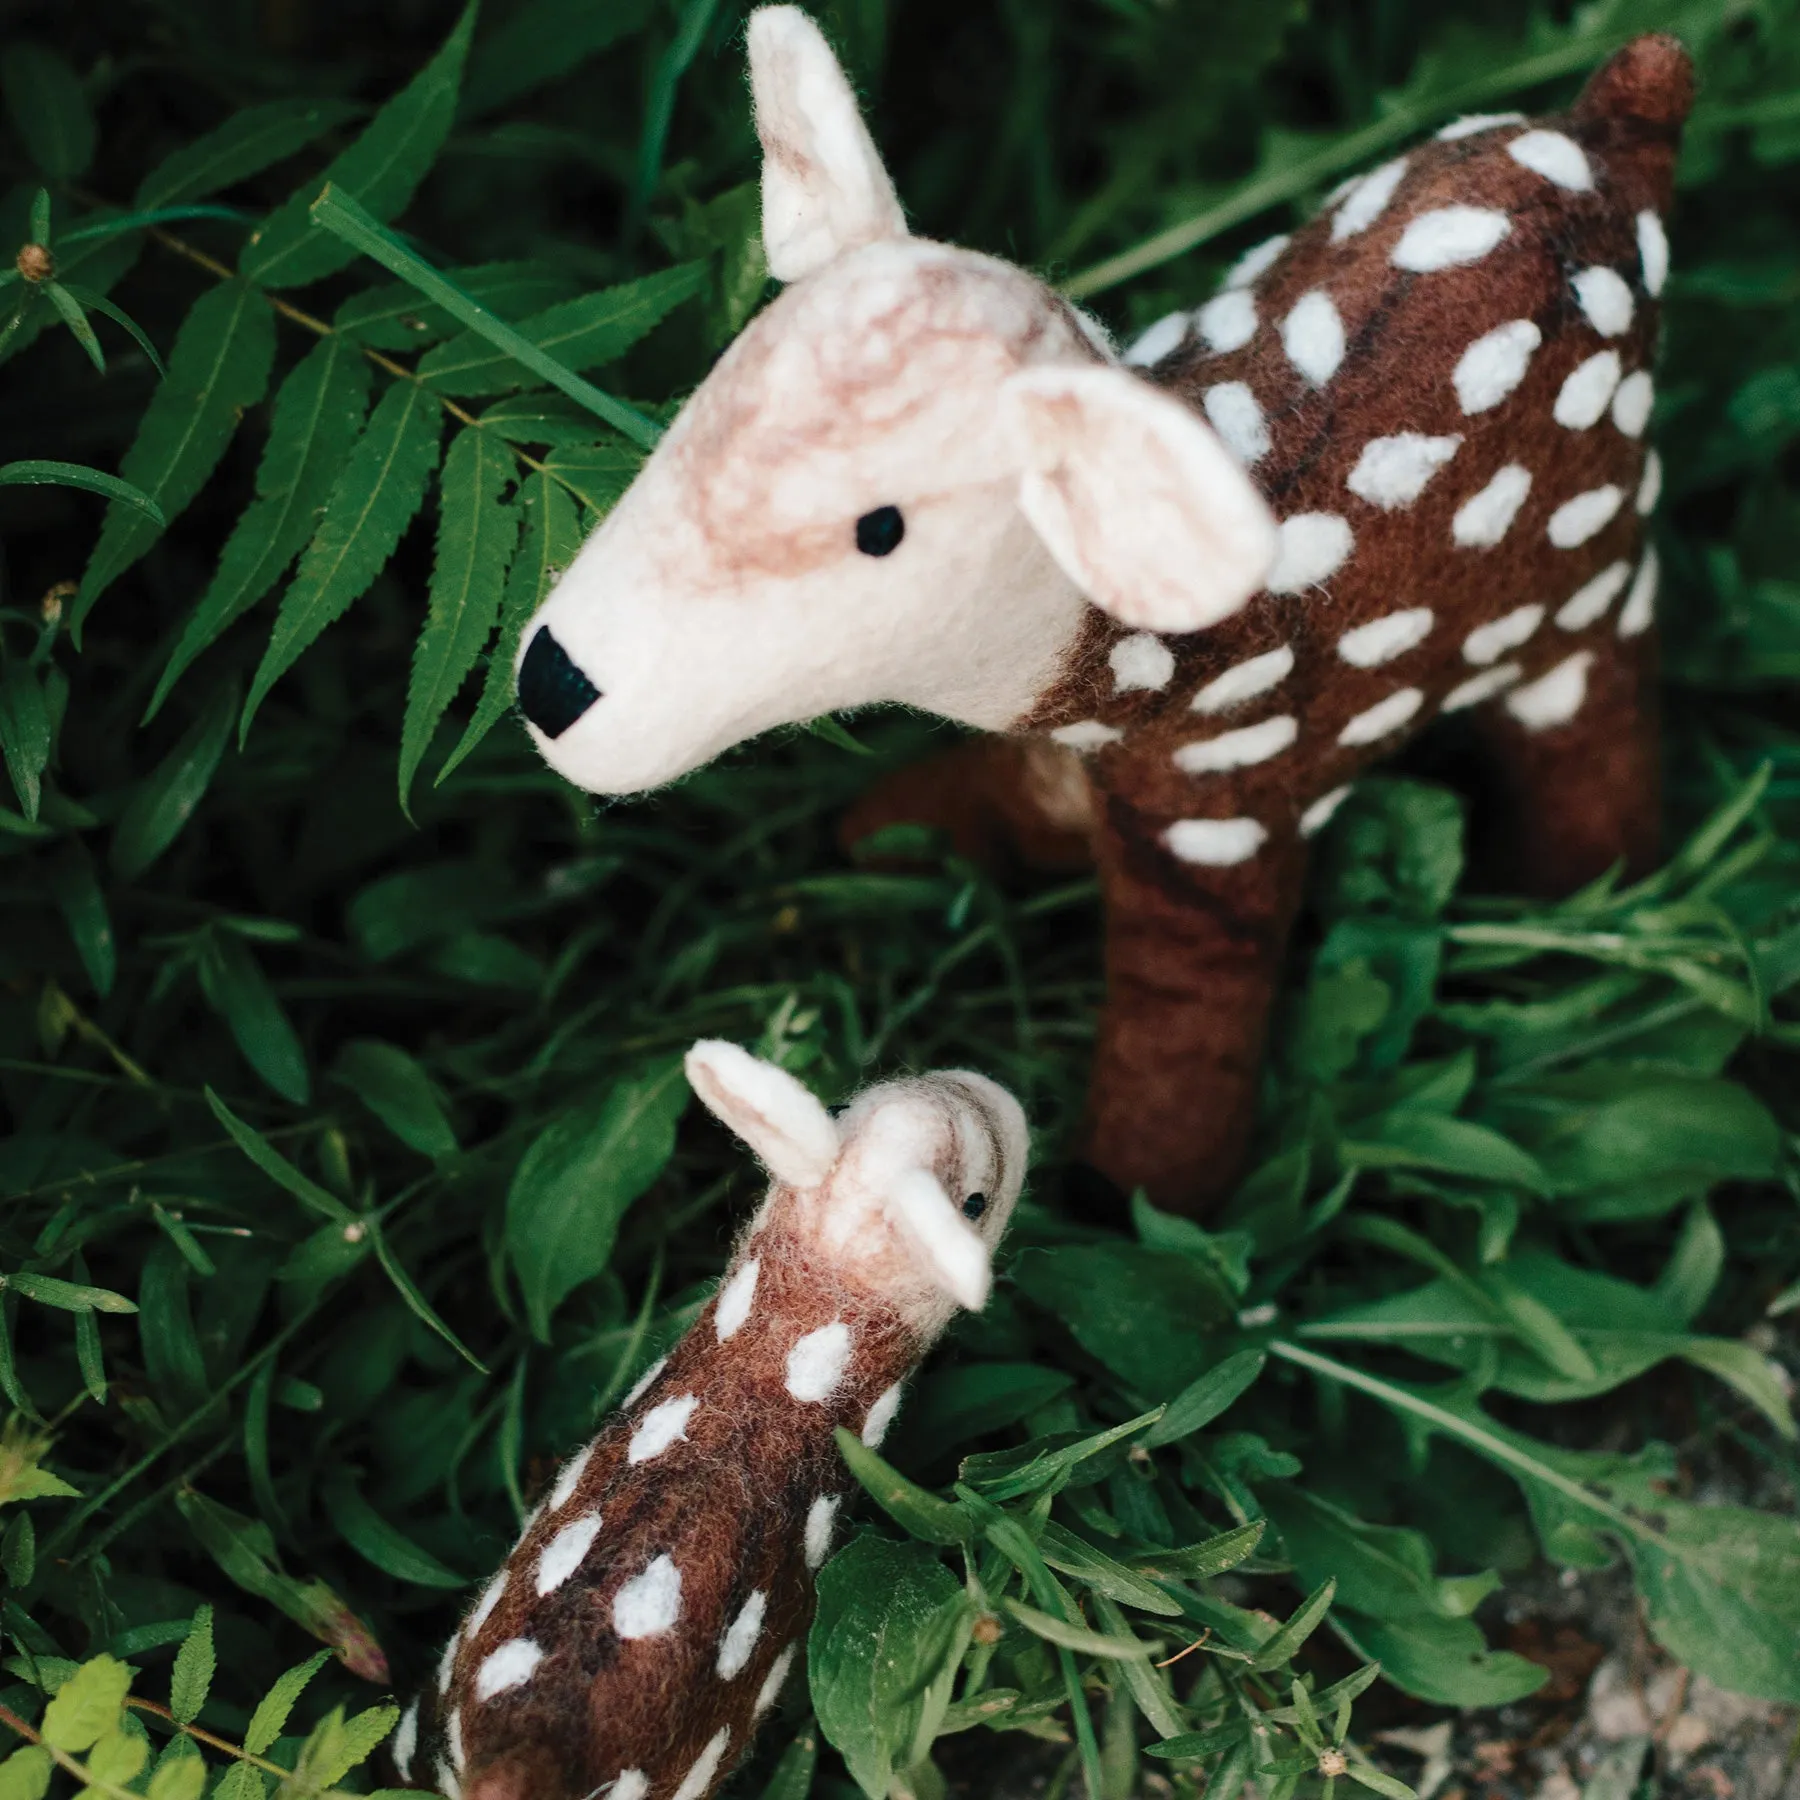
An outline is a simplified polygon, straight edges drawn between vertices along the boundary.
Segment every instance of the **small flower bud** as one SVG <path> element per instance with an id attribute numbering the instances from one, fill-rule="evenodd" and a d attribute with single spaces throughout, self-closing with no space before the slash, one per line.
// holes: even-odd
<path id="1" fill-rule="evenodd" d="M 1343 1777 L 1348 1768 L 1348 1761 L 1343 1752 L 1334 1748 L 1325 1750 L 1319 1754 L 1317 1766 L 1320 1775 L 1329 1778 Z"/>
<path id="2" fill-rule="evenodd" d="M 48 247 L 34 242 L 28 242 L 19 249 L 16 258 L 16 268 L 25 281 L 35 284 L 50 279 L 55 273 L 55 260 Z"/>
<path id="3" fill-rule="evenodd" d="M 999 1642 L 1003 1634 L 1002 1622 L 992 1613 L 983 1613 L 974 1622 L 971 1635 L 975 1643 L 985 1646 L 991 1646 Z"/>

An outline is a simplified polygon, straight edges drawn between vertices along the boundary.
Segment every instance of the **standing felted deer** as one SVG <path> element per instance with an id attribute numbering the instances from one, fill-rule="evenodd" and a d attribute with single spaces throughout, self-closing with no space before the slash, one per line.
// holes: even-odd
<path id="1" fill-rule="evenodd" d="M 804 13 L 770 6 L 748 26 L 769 267 L 788 286 L 735 341 L 526 631 L 518 674 L 521 706 L 544 756 L 580 786 L 615 794 L 662 784 L 767 727 L 873 701 L 902 702 L 1007 736 L 996 753 L 920 780 L 888 813 L 961 820 L 989 804 L 1048 843 L 1087 834 L 1103 875 L 1108 992 L 1091 1076 L 1087 1158 L 1115 1183 L 1192 1210 L 1233 1180 L 1246 1145 L 1273 984 L 1302 887 L 1307 845 L 1361 773 L 1444 713 L 1464 713 L 1497 762 L 1526 883 L 1556 889 L 1653 855 L 1659 806 L 1653 688 L 1655 559 L 1642 540 L 1660 478 L 1646 438 L 1674 156 L 1693 87 L 1687 54 L 1669 37 L 1640 37 L 1600 69 L 1568 116 L 1467 118 L 1342 189 L 1307 227 L 1249 252 L 1199 311 L 1166 319 L 1119 360 L 1100 330 L 1034 277 L 997 259 L 913 238 L 830 48 Z"/>
<path id="2" fill-rule="evenodd" d="M 902 1383 L 960 1307 L 980 1309 L 988 1294 L 990 1261 L 1022 1186 L 1028 1148 L 1024 1114 L 1008 1092 L 976 1073 L 942 1072 L 868 1088 L 835 1118 L 794 1077 L 728 1043 L 700 1042 L 685 1065 L 695 1093 L 761 1158 L 772 1183 L 716 1294 L 672 1352 L 646 1374 L 599 1436 L 562 1470 L 509 1557 L 447 1646 L 433 1688 L 404 1713 L 393 1750 L 401 1780 L 464 1800 L 703 1800 L 738 1762 L 788 1674 L 812 1617 L 815 1573 L 828 1555 L 849 1479 L 833 1433 L 841 1425 L 877 1446 L 898 1410 Z"/>

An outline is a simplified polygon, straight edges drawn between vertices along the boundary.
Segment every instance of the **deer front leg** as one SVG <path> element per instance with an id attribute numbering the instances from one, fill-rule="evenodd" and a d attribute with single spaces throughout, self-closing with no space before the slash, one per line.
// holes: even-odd
<path id="1" fill-rule="evenodd" d="M 1218 858 L 1233 853 L 1232 843 L 1217 832 L 1172 840 L 1125 802 L 1108 799 L 1098 840 L 1105 915 L 1106 995 L 1090 1085 L 1085 1154 L 1092 1166 L 1126 1192 L 1139 1187 L 1161 1208 L 1200 1214 L 1230 1191 L 1241 1170 L 1253 1125 L 1270 1006 L 1304 879 L 1305 847 L 1291 824 L 1271 830 L 1254 853 L 1230 863 L 1183 861 L 1169 843 Z M 1251 819 L 1187 821 L 1190 825 L 1252 827 Z"/>

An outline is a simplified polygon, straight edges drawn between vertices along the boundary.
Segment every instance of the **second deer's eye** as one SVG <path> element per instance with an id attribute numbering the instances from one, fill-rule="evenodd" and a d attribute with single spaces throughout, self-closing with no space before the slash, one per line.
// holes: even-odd
<path id="1" fill-rule="evenodd" d="M 962 1204 L 962 1211 L 965 1217 L 972 1221 L 979 1220 L 985 1212 L 988 1204 L 986 1195 L 978 1192 L 967 1196 Z"/>
<path id="2" fill-rule="evenodd" d="M 875 557 L 884 557 L 896 549 L 902 540 L 905 529 L 903 518 L 897 506 L 885 505 L 864 514 L 856 522 L 855 534 L 857 547 L 863 554 Z"/>

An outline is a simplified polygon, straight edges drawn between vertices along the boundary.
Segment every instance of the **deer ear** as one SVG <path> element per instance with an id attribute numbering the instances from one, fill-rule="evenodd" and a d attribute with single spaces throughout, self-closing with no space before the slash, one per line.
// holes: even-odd
<path id="1" fill-rule="evenodd" d="M 932 1278 L 963 1307 L 977 1312 L 985 1305 L 991 1282 L 991 1251 L 958 1213 L 939 1181 L 927 1171 L 912 1167 L 898 1177 L 885 1194 L 888 1211 L 925 1264 Z"/>
<path id="2" fill-rule="evenodd" d="M 1120 367 L 1050 367 L 1029 368 L 1009 378 L 1002 389 L 1002 414 L 1022 470 L 1018 504 L 1058 563 L 1094 603 L 1126 625 L 1162 633 L 1194 632 L 1232 614 L 1263 585 L 1276 556 L 1277 538 L 1274 517 L 1245 472 L 1209 427 L 1187 407 Z"/>
<path id="3" fill-rule="evenodd" d="M 849 83 L 816 23 L 796 6 L 762 7 L 749 18 L 748 46 L 756 128 L 763 152 L 761 187 L 765 253 L 770 272 L 784 283 L 803 277 L 850 248 L 907 235 L 903 214 L 890 180 L 861 117 Z"/>
<path id="4" fill-rule="evenodd" d="M 754 1152 L 775 1179 L 796 1187 L 813 1187 L 823 1180 L 836 1160 L 842 1145 L 836 1124 L 819 1100 L 789 1073 L 727 1041 L 701 1040 L 688 1051 L 684 1067 L 691 1086 L 704 1105 Z"/>

